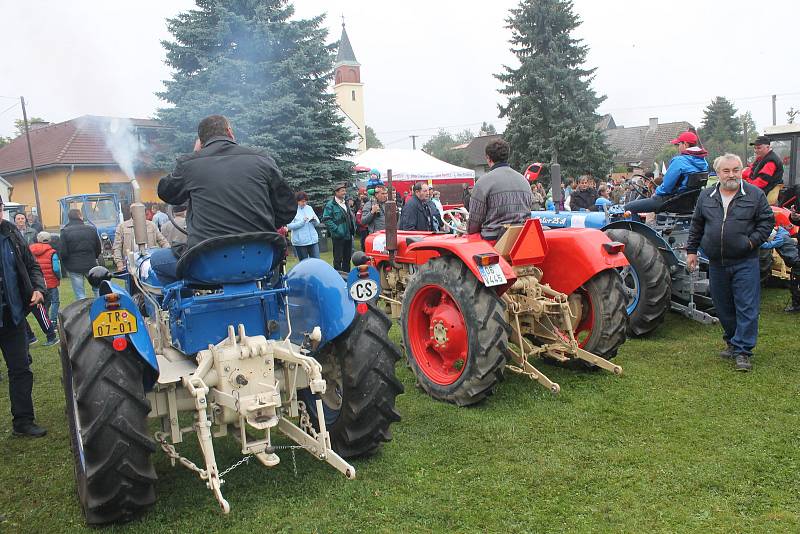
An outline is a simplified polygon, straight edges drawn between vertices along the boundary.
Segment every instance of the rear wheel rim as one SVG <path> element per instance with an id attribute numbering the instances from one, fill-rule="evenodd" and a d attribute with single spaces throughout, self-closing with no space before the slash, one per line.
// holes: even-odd
<path id="1" fill-rule="evenodd" d="M 588 343 L 591 338 L 594 327 L 595 319 L 593 303 L 591 296 L 588 291 L 581 287 L 578 291 L 582 301 L 581 312 L 581 319 L 578 325 L 575 329 L 574 334 L 580 348 L 584 348 Z"/>
<path id="2" fill-rule="evenodd" d="M 468 362 L 468 333 L 462 312 L 450 293 L 439 285 L 427 285 L 418 290 L 410 303 L 407 322 L 410 350 L 419 368 L 428 379 L 439 385 L 451 385 L 461 377 Z"/>
<path id="3" fill-rule="evenodd" d="M 635 269 L 630 265 L 629 265 L 622 268 L 618 271 L 622 279 L 626 302 L 626 311 L 628 315 L 631 315 L 635 310 L 638 305 L 641 293 L 641 287 L 638 275 Z"/>

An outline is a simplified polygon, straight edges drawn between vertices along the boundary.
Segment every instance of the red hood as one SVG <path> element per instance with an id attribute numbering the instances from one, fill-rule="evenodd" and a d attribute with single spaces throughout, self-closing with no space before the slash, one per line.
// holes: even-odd
<path id="1" fill-rule="evenodd" d="M 40 256 L 52 249 L 51 245 L 47 243 L 34 243 L 29 246 L 31 251 L 34 256 Z"/>

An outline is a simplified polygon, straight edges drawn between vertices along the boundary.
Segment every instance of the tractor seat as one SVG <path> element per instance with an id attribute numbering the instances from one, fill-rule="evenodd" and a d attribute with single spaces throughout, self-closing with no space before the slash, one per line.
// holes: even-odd
<path id="1" fill-rule="evenodd" d="M 286 241 L 284 237 L 274 232 L 252 232 L 241 234 L 215 237 L 205 240 L 189 249 L 178 261 L 176 267 L 177 277 L 194 284 L 209 285 L 231 284 L 251 282 L 265 278 L 282 259 L 286 248 Z"/>
<path id="2" fill-rule="evenodd" d="M 693 213 L 699 194 L 706 185 L 708 180 L 708 172 L 697 173 L 689 174 L 687 181 L 687 190 L 682 193 L 673 196 L 663 204 L 655 213 L 674 213 L 678 215 L 689 215 Z"/>

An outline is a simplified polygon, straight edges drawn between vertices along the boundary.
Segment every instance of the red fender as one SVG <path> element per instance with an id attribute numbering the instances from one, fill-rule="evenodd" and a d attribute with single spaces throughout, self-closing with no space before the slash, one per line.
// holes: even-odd
<path id="1" fill-rule="evenodd" d="M 549 284 L 554 289 L 565 294 L 569 295 L 596 274 L 607 269 L 627 266 L 628 262 L 622 252 L 612 253 L 606 250 L 603 245 L 611 241 L 601 230 L 591 229 L 563 228 L 565 229 L 553 229 L 543 232 L 548 246 L 548 251 L 543 262 L 539 266 L 543 271 L 543 282 Z"/>
<path id="2" fill-rule="evenodd" d="M 440 256 L 445 253 L 458 257 L 470 270 L 477 278 L 482 279 L 473 255 L 497 253 L 491 243 L 481 238 L 479 234 L 459 236 L 451 234 L 436 234 L 428 232 L 398 231 L 398 248 L 395 261 L 399 263 L 406 263 L 421 265 L 433 257 Z M 366 243 L 366 252 L 376 265 L 388 260 L 388 255 L 385 251 L 385 233 L 382 231 L 377 233 L 368 235 Z M 506 286 L 497 286 L 500 295 L 516 281 L 516 275 L 508 262 L 500 256 L 499 263 L 507 281 Z"/>

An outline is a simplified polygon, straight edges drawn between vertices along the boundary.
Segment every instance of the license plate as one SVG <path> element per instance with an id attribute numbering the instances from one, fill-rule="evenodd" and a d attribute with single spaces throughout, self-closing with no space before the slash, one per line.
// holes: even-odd
<path id="1" fill-rule="evenodd" d="M 503 274 L 501 266 L 498 264 L 490 264 L 492 265 L 478 266 L 480 272 L 484 282 L 485 286 L 490 287 L 505 284 L 507 281 L 505 275 Z"/>
<path id="2" fill-rule="evenodd" d="M 138 331 L 136 316 L 125 310 L 118 310 L 116 311 L 105 311 L 100 313 L 94 320 L 92 324 L 93 336 L 96 338 L 113 336 L 133 333 Z"/>

